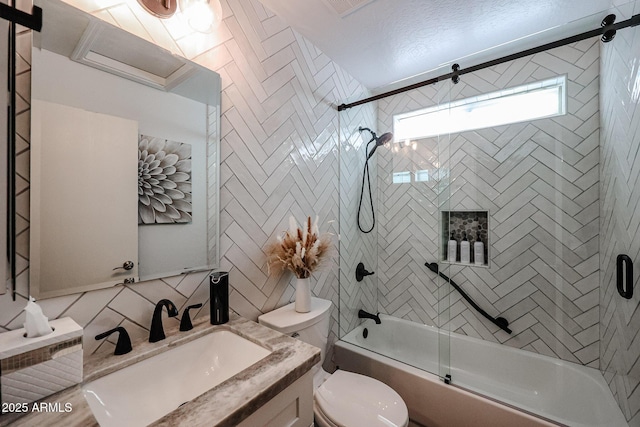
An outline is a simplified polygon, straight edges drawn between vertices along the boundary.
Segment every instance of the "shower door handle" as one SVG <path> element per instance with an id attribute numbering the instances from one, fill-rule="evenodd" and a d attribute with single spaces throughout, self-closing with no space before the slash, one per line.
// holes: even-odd
<path id="1" fill-rule="evenodd" d="M 616 263 L 616 281 L 618 293 L 624 298 L 631 299 L 633 295 L 633 263 L 631 259 L 628 255 L 621 254 L 617 256 Z M 626 274 L 623 274 L 623 264 L 627 265 L 626 266 Z"/>

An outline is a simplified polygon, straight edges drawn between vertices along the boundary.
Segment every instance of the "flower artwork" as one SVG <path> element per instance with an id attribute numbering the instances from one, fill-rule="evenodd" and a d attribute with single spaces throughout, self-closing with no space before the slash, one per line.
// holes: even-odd
<path id="1" fill-rule="evenodd" d="M 311 222 L 311 217 L 308 217 L 300 229 L 292 215 L 289 221 L 289 230 L 282 235 L 277 237 L 277 241 L 267 246 L 265 250 L 268 258 L 269 268 L 274 268 L 280 270 L 286 269 L 290 270 L 300 279 L 309 278 L 313 271 L 320 267 L 327 258 L 332 247 L 331 238 L 329 233 L 320 234 L 318 227 L 318 218 L 316 217 L 315 222 Z"/>
<path id="2" fill-rule="evenodd" d="M 139 135 L 138 185 L 138 224 L 147 224 L 188 223 L 192 221 L 191 147 L 192 145 L 150 136 Z"/>

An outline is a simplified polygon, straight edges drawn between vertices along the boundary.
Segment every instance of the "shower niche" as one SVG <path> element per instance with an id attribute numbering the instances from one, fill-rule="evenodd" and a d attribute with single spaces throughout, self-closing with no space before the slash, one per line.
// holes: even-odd
<path id="1" fill-rule="evenodd" d="M 440 261 L 444 263 L 463 265 L 489 268 L 489 212 L 486 210 L 449 210 L 447 211 L 441 211 L 441 219 L 440 223 L 442 227 L 441 234 L 442 241 Z M 464 251 L 462 243 L 466 239 L 469 243 L 469 253 L 468 258 L 464 255 Z M 451 240 L 455 240 L 455 260 L 451 251 Z M 477 242 L 483 243 L 479 248 L 475 243 Z"/>

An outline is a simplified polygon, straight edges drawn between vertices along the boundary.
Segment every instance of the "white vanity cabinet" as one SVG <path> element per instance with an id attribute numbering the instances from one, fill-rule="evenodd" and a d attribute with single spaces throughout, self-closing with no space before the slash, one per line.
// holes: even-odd
<path id="1" fill-rule="evenodd" d="M 255 427 L 259 426 L 270 427 L 308 427 L 313 425 L 313 378 L 312 371 L 309 371 L 239 424 L 239 427 Z"/>

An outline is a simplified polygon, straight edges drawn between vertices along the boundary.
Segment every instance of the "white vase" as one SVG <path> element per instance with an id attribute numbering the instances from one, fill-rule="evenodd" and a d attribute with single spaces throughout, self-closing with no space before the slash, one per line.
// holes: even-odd
<path id="1" fill-rule="evenodd" d="M 310 279 L 308 278 L 297 278 L 296 284 L 295 301 L 295 312 L 306 313 L 311 310 L 311 302 Z"/>

